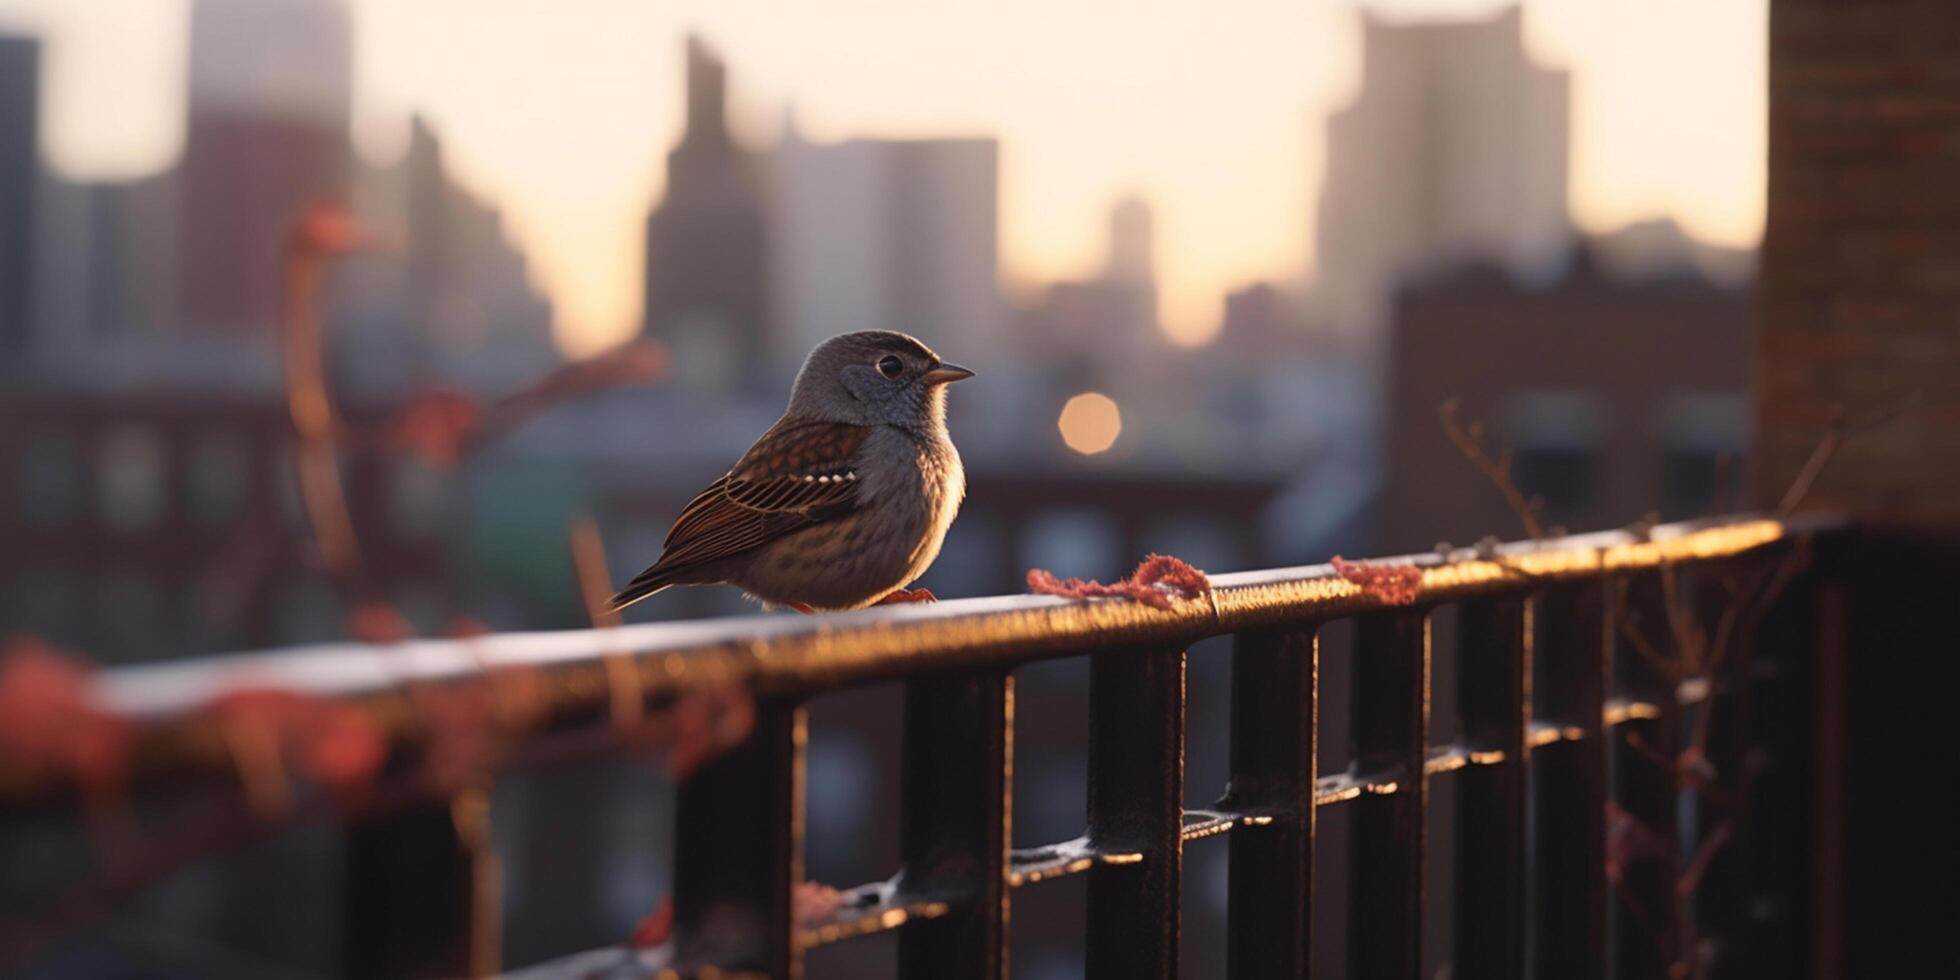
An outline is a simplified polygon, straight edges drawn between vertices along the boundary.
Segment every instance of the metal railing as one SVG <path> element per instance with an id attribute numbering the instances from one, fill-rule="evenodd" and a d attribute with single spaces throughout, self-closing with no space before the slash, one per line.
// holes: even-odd
<path id="1" fill-rule="evenodd" d="M 1745 517 L 1383 560 L 1421 570 L 1414 604 L 1317 566 L 1215 575 L 1211 594 L 1164 609 L 1123 601 L 1022 596 L 950 601 L 819 617 L 752 618 L 408 643 L 387 650 L 342 645 L 106 671 L 95 682 L 102 701 L 143 721 L 132 768 L 139 783 L 237 777 L 239 759 L 199 705 L 238 685 L 301 690 L 365 712 L 400 756 L 424 740 L 414 689 L 477 683 L 498 668 L 523 667 L 537 708 L 508 765 L 611 749 L 623 684 L 640 705 L 659 706 L 709 684 L 752 694 L 755 717 L 744 741 L 695 770 L 680 786 L 675 823 L 672 945 L 586 958 L 627 975 L 800 977 L 807 949 L 895 929 L 901 978 L 1005 978 L 1013 895 L 1066 875 L 1087 875 L 1086 975 L 1097 978 L 1173 977 L 1178 972 L 1183 848 L 1220 835 L 1229 839 L 1228 968 L 1234 979 L 1309 975 L 1318 813 L 1337 806 L 1355 810 L 1346 846 L 1347 976 L 1416 978 L 1421 967 L 1426 839 L 1454 833 L 1453 977 L 1663 976 L 1671 963 L 1714 957 L 1764 975 L 1795 975 L 1807 954 L 1809 668 L 1832 631 L 1811 628 L 1822 560 L 1810 543 L 1836 526 Z M 799 921 L 794 895 L 803 875 L 805 702 L 822 692 L 883 681 L 904 682 L 899 866 L 890 879 L 849 890 L 835 913 Z M 473 871 L 466 861 L 400 861 L 402 842 L 438 841 L 461 825 L 447 802 L 389 810 L 357 830 L 350 851 L 376 840 L 372 873 L 350 875 L 349 970 L 366 975 L 466 968 L 496 916 L 469 916 Z M 1080 838 L 1029 849 L 1012 848 L 1014 671 L 1032 660 L 1089 657 L 1087 830 Z M 1231 634 L 1230 780 L 1213 806 L 1184 808 L 1185 648 L 1199 639 Z M 1353 619 L 1352 766 L 1319 778 L 1319 627 Z M 1694 638 L 1751 650 L 1746 671 L 1684 676 L 1649 648 Z M 1719 773 L 1766 818 L 1721 823 L 1680 802 L 1696 771 Z M 1432 689 L 1430 613 L 1454 605 L 1458 689 Z M 1717 585 L 1793 571 L 1753 618 L 1722 608 Z M 1430 737 L 1433 699 L 1454 698 L 1463 734 L 1443 745 Z M 1438 825 L 1427 802 L 1431 782 L 1457 780 L 1453 826 Z M 1645 863 L 1629 859 L 1628 833 L 1665 839 Z M 1718 701 L 1725 706 L 1705 743 L 1698 736 Z M 1723 836 L 1711 870 L 1705 842 Z"/>

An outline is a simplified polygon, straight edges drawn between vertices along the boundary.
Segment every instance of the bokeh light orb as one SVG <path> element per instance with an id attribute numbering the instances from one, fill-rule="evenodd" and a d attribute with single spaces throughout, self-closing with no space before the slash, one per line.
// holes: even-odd
<path id="1" fill-rule="evenodd" d="M 1068 399 L 1058 419 L 1058 428 L 1065 444 L 1074 451 L 1087 455 L 1094 455 L 1108 450 L 1120 435 L 1122 424 L 1119 408 L 1113 400 L 1099 392 L 1085 392 Z"/>

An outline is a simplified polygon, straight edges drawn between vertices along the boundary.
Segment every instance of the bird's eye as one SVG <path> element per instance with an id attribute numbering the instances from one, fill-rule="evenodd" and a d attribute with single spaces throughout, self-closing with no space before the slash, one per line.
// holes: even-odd
<path id="1" fill-rule="evenodd" d="M 896 379 L 903 372 L 903 363 L 898 357 L 889 355 L 884 357 L 878 362 L 877 367 L 881 374 L 889 379 Z"/>

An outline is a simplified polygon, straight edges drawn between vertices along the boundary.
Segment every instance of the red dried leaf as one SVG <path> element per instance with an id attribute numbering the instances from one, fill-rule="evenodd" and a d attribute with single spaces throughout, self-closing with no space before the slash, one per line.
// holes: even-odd
<path id="1" fill-rule="evenodd" d="M 671 710 L 665 724 L 648 730 L 670 736 L 665 765 L 671 776 L 678 779 L 687 777 L 703 763 L 737 745 L 747 738 L 754 725 L 754 702 L 746 689 L 733 684 L 708 686 L 691 691 L 679 698 Z"/>
<path id="2" fill-rule="evenodd" d="M 464 682 L 419 685 L 412 689 L 417 705 L 417 715 L 427 742 L 423 754 L 422 777 L 439 790 L 446 792 L 481 783 L 509 744 L 503 734 L 529 729 L 550 709 L 542 673 L 532 666 L 506 665 L 486 668 L 480 677 Z"/>
<path id="3" fill-rule="evenodd" d="M 31 636 L 13 635 L 0 644 L 0 785 L 25 786 L 51 778 L 71 778 L 85 788 L 102 789 L 119 783 L 127 771 L 130 733 L 128 723 L 93 703 L 88 683 L 89 669 L 58 653 L 53 647 Z"/>
<path id="4" fill-rule="evenodd" d="M 638 383 L 658 377 L 667 369 L 666 351 L 656 343 L 635 342 L 607 350 L 584 360 L 571 363 L 541 377 L 521 392 L 519 397 L 545 402 L 553 402 L 573 395 Z"/>
<path id="5" fill-rule="evenodd" d="M 367 240 L 363 230 L 348 210 L 337 201 L 323 201 L 310 206 L 292 229 L 291 245 L 298 250 L 313 253 L 332 253 L 348 251 L 360 246 Z"/>
<path id="6" fill-rule="evenodd" d="M 266 688 L 233 690 L 213 701 L 208 708 L 224 727 L 235 746 L 269 746 L 283 763 L 313 780 L 341 792 L 357 790 L 373 778 L 387 758 L 387 739 L 371 717 L 351 706 L 287 690 Z"/>
<path id="7" fill-rule="evenodd" d="M 302 758 L 302 768 L 311 777 L 329 786 L 348 787 L 360 785 L 377 773 L 385 760 L 388 748 L 386 738 L 370 717 L 354 708 L 335 704 L 325 707 Z"/>
<path id="8" fill-rule="evenodd" d="M 1628 867 L 1639 861 L 1651 859 L 1665 860 L 1671 853 L 1669 842 L 1654 831 L 1638 818 L 1613 801 L 1606 803 L 1607 824 L 1606 871 L 1609 881 L 1621 882 Z"/>
<path id="9" fill-rule="evenodd" d="M 347 617 L 347 631 L 350 637 L 360 642 L 377 644 L 401 642 L 414 636 L 413 627 L 403 615 L 387 605 L 373 601 L 363 601 L 353 606 Z"/>
<path id="10" fill-rule="evenodd" d="M 793 914 L 797 925 L 806 927 L 814 925 L 830 917 L 843 905 L 843 893 L 836 888 L 817 882 L 804 881 L 798 884 L 793 892 Z"/>
<path id="11" fill-rule="evenodd" d="M 445 389 L 434 389 L 417 394 L 387 425 L 384 436 L 384 446 L 391 451 L 412 451 L 422 456 L 430 465 L 440 468 L 452 467 L 462 455 L 481 424 L 484 413 L 482 406 L 471 395 Z"/>
<path id="12" fill-rule="evenodd" d="M 1419 596 L 1422 577 L 1421 569 L 1411 565 L 1392 565 L 1376 563 L 1350 562 L 1337 555 L 1331 559 L 1332 566 L 1343 579 L 1362 588 L 1364 592 L 1390 605 L 1412 605 Z"/>
<path id="13" fill-rule="evenodd" d="M 1178 600 L 1197 598 L 1211 593 L 1211 584 L 1204 572 L 1175 557 L 1153 554 L 1147 557 L 1130 577 L 1106 585 L 1095 581 L 1076 578 L 1061 579 L 1045 569 L 1029 569 L 1026 578 L 1029 590 L 1034 593 L 1081 599 L 1109 597 L 1130 599 L 1159 609 L 1172 609 Z"/>
<path id="14" fill-rule="evenodd" d="M 415 688 L 416 712 L 427 740 L 423 755 L 422 776 L 430 785 L 447 792 L 477 783 L 488 770 L 494 758 L 496 747 L 490 727 L 493 720 L 494 698 L 487 684 L 473 682 L 454 684 L 425 684 Z"/>
<path id="15" fill-rule="evenodd" d="M 448 637 L 460 639 L 469 639 L 487 635 L 493 632 L 492 628 L 482 621 L 465 615 L 458 615 L 453 617 L 445 624 L 444 633 Z"/>
<path id="16" fill-rule="evenodd" d="M 662 945 L 671 939 L 674 913 L 671 897 L 662 899 L 655 909 L 639 921 L 627 943 L 630 948 L 639 949 L 646 949 Z"/>

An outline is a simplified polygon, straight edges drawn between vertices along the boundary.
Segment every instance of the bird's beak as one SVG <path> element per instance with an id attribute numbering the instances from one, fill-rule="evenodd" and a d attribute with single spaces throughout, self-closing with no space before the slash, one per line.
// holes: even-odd
<path id="1" fill-rule="evenodd" d="M 936 385 L 949 383 L 973 377 L 976 372 L 950 363 L 943 362 L 923 375 L 923 379 L 930 385 Z"/>

